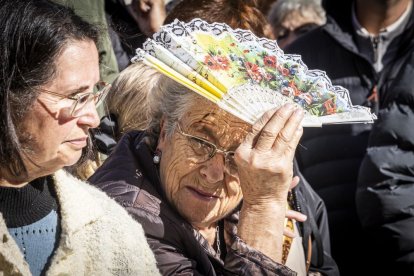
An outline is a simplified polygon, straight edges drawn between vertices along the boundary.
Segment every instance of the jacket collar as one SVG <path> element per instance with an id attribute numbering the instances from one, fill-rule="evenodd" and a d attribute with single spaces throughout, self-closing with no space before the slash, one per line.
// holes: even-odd
<path id="1" fill-rule="evenodd" d="M 99 205 L 98 199 L 90 195 L 85 188 L 89 186 L 82 181 L 72 176 L 63 170 L 58 170 L 53 176 L 57 196 L 59 204 L 59 208 L 61 219 L 62 236 L 71 236 L 75 233 L 84 228 L 84 226 L 98 220 L 103 216 L 103 209 L 95 207 Z"/>
<path id="2" fill-rule="evenodd" d="M 168 203 L 160 182 L 158 168 L 152 161 L 153 151 L 148 145 L 145 140 L 146 136 L 145 132 L 135 131 L 131 131 L 123 136 L 114 150 L 104 163 L 90 179 L 91 183 L 98 186 L 111 196 L 122 202 L 124 207 L 129 208 L 134 208 L 135 212 L 135 216 L 138 216 L 146 234 L 158 238 L 167 239 L 168 234 L 166 226 L 177 225 L 180 231 L 184 231 L 189 235 L 193 235 L 196 241 L 205 251 L 209 255 L 221 265 L 223 264 L 216 252 L 209 244 L 205 238 L 197 231 L 183 218 L 179 214 L 172 205 Z M 122 183 L 122 190 L 118 185 Z M 232 230 L 235 228 L 229 226 Z"/>
<path id="3" fill-rule="evenodd" d="M 103 215 L 103 210 L 95 206 L 100 206 L 95 197 L 90 196 L 87 189 L 85 189 L 86 184 L 70 175 L 61 169 L 52 175 L 59 205 L 60 220 L 61 228 L 62 229 L 58 247 L 54 254 L 53 263 L 57 263 L 60 259 L 64 259 L 68 255 L 72 254 L 74 250 L 71 243 L 73 239 L 73 235 L 82 229 L 87 225 L 96 221 Z M 9 266 L 12 271 L 18 271 L 23 275 L 30 275 L 30 270 L 13 238 L 9 235 L 7 227 L 0 212 L 0 257 L 0 264 L 1 268 Z"/>
<path id="4" fill-rule="evenodd" d="M 354 42 L 353 37 L 355 32 L 352 23 L 352 10 L 354 1 L 347 0 L 345 1 L 339 1 L 339 3 L 335 2 L 337 6 L 333 7 L 326 7 L 328 16 L 327 23 L 321 28 L 345 48 L 355 54 L 365 59 L 367 59 L 360 54 L 358 48 Z M 411 13 L 409 16 L 410 18 L 408 22 L 402 35 L 402 39 L 401 44 L 404 52 L 414 46 L 414 9 L 413 7 Z"/>
<path id="5" fill-rule="evenodd" d="M 14 274 L 31 275 L 30 271 L 29 266 L 25 260 L 13 238 L 10 235 L 2 215 L 0 212 L 0 274 L 3 275 L 2 273 L 14 275 Z"/>
<path id="6" fill-rule="evenodd" d="M 345 48 L 354 53 L 359 55 L 359 51 L 356 45 L 353 40 L 353 30 L 348 27 L 342 27 L 338 24 L 334 18 L 330 17 L 328 17 L 327 24 L 322 27 L 322 29 L 328 33 L 331 37 L 341 44 Z"/>

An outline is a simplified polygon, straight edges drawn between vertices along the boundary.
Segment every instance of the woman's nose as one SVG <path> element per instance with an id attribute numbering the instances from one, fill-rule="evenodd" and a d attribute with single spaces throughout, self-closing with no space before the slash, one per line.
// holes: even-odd
<path id="1" fill-rule="evenodd" d="M 83 114 L 79 117 L 78 124 L 85 125 L 90 128 L 95 128 L 99 125 L 100 121 L 96 106 L 94 102 L 90 101 L 85 105 Z"/>
<path id="2" fill-rule="evenodd" d="M 224 179 L 225 165 L 225 160 L 223 154 L 217 154 L 214 156 L 209 160 L 202 164 L 202 167 L 200 168 L 200 172 L 203 177 L 210 183 L 216 183 L 223 180 Z"/>

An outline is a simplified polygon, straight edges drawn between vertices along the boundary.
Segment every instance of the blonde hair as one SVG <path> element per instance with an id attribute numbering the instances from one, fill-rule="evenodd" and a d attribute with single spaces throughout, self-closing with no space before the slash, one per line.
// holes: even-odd
<path id="1" fill-rule="evenodd" d="M 147 128 L 149 123 L 149 114 L 148 116 L 150 105 L 148 99 L 153 90 L 157 87 L 161 74 L 154 69 L 141 63 L 136 63 L 129 66 L 124 70 L 120 74 L 114 82 L 106 100 L 106 103 L 109 113 L 116 116 L 118 125 L 118 133 L 115 133 L 115 139 L 118 140 L 125 133 L 131 130 L 143 130 Z"/>
<path id="2" fill-rule="evenodd" d="M 141 62 L 138 62 L 127 67 L 118 77 L 114 82 L 106 100 L 109 113 L 116 116 L 118 125 L 118 133 L 116 133 L 114 138 L 118 141 L 123 134 L 131 130 L 145 130 L 149 135 L 151 145 L 155 145 L 159 136 L 162 120 L 165 121 L 167 135 L 171 135 L 174 131 L 177 123 L 187 110 L 194 98 L 200 96 Z"/>
<path id="3" fill-rule="evenodd" d="M 107 115 L 111 114 L 116 117 L 117 125 L 117 132 L 113 133 L 115 141 L 119 141 L 122 135 L 131 130 L 145 130 L 149 126 L 151 117 L 150 112 L 152 104 L 151 96 L 158 85 L 159 80 L 162 75 L 154 69 L 142 63 L 134 63 L 124 69 L 114 81 L 105 101 Z M 93 155 L 86 163 L 70 172 L 84 181 L 89 178 L 103 162 L 104 158 L 95 147 Z"/>

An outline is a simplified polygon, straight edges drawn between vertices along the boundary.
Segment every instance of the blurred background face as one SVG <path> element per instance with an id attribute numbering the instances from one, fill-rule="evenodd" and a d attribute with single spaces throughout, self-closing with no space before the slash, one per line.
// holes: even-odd
<path id="1" fill-rule="evenodd" d="M 321 25 L 320 21 L 315 14 L 311 11 L 305 12 L 293 11 L 285 16 L 280 25 L 274 26 L 273 28 L 273 32 L 279 46 L 282 49 L 286 47 L 300 36 L 312 30 Z"/>
<path id="2" fill-rule="evenodd" d="M 94 102 L 88 102 L 82 110 L 79 116 L 75 118 L 70 115 L 70 108 L 75 101 L 44 93 L 40 93 L 34 104 L 19 127 L 19 133 L 20 139 L 25 149 L 25 162 L 29 172 L 45 175 L 52 173 L 63 167 L 75 164 L 79 159 L 82 153 L 82 149 L 87 145 L 88 130 L 98 125 L 99 121 Z M 73 96 L 87 92 L 91 92 L 94 86 L 99 80 L 99 63 L 98 54 L 94 41 L 73 41 L 66 45 L 56 62 L 56 70 L 54 79 L 40 88 L 66 96 Z"/>
<path id="3" fill-rule="evenodd" d="M 246 135 L 249 126 L 235 117 L 221 110 L 206 100 L 199 98 L 191 107 L 179 123 L 182 133 L 177 128 L 171 138 L 161 136 L 158 147 L 162 152 L 160 167 L 161 180 L 169 202 L 176 208 L 181 215 L 197 228 L 208 227 L 222 218 L 235 209 L 242 199 L 242 193 L 237 172 L 229 169 L 230 164 L 222 153 L 218 153 L 213 157 L 205 162 L 199 163 L 203 145 L 182 134 L 192 135 L 214 144 L 220 149 L 235 151 Z"/>

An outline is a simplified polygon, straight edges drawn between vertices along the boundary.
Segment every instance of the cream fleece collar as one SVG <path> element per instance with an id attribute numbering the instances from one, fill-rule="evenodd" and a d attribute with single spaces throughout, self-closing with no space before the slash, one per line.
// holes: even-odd
<path id="1" fill-rule="evenodd" d="M 85 189 L 86 184 L 70 175 L 62 170 L 58 170 L 53 176 L 59 207 L 59 212 L 61 216 L 61 228 L 62 230 L 58 247 L 54 255 L 52 263 L 58 263 L 60 259 L 64 259 L 69 254 L 73 253 L 71 242 L 73 234 L 83 229 L 85 225 L 92 223 L 104 215 L 103 208 L 96 208 L 99 204 L 100 200 L 90 195 Z M 23 275 L 31 275 L 29 267 L 25 261 L 17 245 L 9 234 L 4 220 L 0 212 L 0 265 L 5 267 L 1 269 L 7 271 L 9 265 L 10 273 L 19 272 Z"/>

